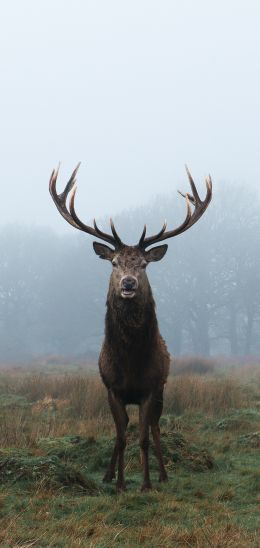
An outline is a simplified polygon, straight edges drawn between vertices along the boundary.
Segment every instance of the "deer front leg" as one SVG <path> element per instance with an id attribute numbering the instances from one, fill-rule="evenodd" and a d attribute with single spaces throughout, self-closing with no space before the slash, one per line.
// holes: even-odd
<path id="1" fill-rule="evenodd" d="M 117 439 L 116 439 L 111 458 L 109 466 L 104 476 L 103 481 L 105 483 L 111 483 L 112 481 L 115 477 L 115 472 L 118 455 L 118 446 Z M 126 412 L 125 408 L 124 407 L 125 417 L 125 430 L 126 430 L 129 420 L 129 418 Z"/>
<path id="2" fill-rule="evenodd" d="M 116 430 L 116 434 L 117 434 L 115 446 L 112 455 L 110 465 L 106 474 L 105 473 L 104 481 L 112 481 L 112 478 L 115 477 L 115 470 L 117 458 L 118 458 L 118 466 L 117 489 L 118 492 L 126 490 L 126 487 L 124 477 L 124 454 L 126 443 L 126 428 L 129 420 L 124 405 L 119 398 L 118 399 L 110 389 L 108 392 L 108 399 L 112 415 L 114 419 Z"/>

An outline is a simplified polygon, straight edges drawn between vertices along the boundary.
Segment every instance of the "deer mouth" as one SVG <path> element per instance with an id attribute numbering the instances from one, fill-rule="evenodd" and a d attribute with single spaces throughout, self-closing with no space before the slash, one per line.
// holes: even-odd
<path id="1" fill-rule="evenodd" d="M 136 277 L 131 275 L 125 275 L 121 280 L 121 297 L 125 299 L 131 299 L 135 296 L 137 288 L 138 288 L 138 282 Z"/>
<path id="2" fill-rule="evenodd" d="M 131 290 L 128 290 L 123 288 L 121 291 L 121 296 L 125 299 L 130 299 L 134 297 L 136 293 L 136 290 L 135 289 Z"/>

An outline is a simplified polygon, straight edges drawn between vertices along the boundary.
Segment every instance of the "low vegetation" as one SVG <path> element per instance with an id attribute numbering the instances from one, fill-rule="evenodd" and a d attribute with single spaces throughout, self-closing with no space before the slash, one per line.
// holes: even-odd
<path id="1" fill-rule="evenodd" d="M 105 547 L 112 546 L 227 547 L 257 547 L 259 543 L 257 524 L 257 495 L 259 487 L 260 408 L 259 404 L 260 370 L 256 367 L 225 370 L 214 365 L 207 370 L 199 370 L 199 362 L 194 360 L 194 369 L 184 360 L 182 372 L 180 363 L 169 379 L 166 392 L 164 414 L 161 420 L 162 444 L 169 480 L 167 485 L 159 485 L 156 459 L 151 446 L 151 469 L 154 489 L 148 493 L 140 493 L 141 472 L 138 439 L 138 413 L 135 407 L 131 408 L 126 457 L 126 475 L 128 491 L 121 495 L 115 495 L 115 486 L 102 484 L 102 476 L 108 463 L 114 438 L 114 428 L 107 405 L 105 392 L 97 373 L 68 366 L 50 367 L 27 370 L 16 368 L 0 372 L 0 481 L 0 546 L 7 547 L 51 546 L 56 547 L 78 546 Z"/>

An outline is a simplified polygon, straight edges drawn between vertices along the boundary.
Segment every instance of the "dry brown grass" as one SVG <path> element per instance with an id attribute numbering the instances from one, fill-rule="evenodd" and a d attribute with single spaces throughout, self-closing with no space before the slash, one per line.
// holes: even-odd
<path id="1" fill-rule="evenodd" d="M 239 527 L 229 524 L 223 527 L 217 529 L 213 527 L 210 518 L 202 526 L 189 530 L 181 529 L 176 526 L 153 526 L 155 527 L 148 526 L 139 531 L 138 545 L 149 545 L 149 539 L 156 538 L 159 546 L 185 548 L 189 547 L 196 548 L 245 548 L 256 547 L 257 540 L 256 535 L 252 534 L 251 538 Z"/>
<path id="2" fill-rule="evenodd" d="M 181 414 L 188 411 L 202 411 L 210 414 L 217 415 L 225 412 L 231 409 L 239 409 L 250 405 L 250 392 L 245 390 L 237 380 L 231 376 L 215 377 L 217 376 L 204 376 L 191 374 L 189 375 L 182 375 L 174 377 L 170 377 L 167 384 L 165 396 L 165 411 L 170 413 Z"/>
<path id="3" fill-rule="evenodd" d="M 49 498 L 37 512 L 35 519 L 36 523 L 41 523 L 37 531 L 38 535 L 32 536 L 29 532 L 25 533 L 23 514 L 28 513 L 28 508 L 23 509 L 18 515 L 4 523 L 0 535 L 0 541 L 5 542 L 4 546 L 12 546 L 28 548 L 33 545 L 54 547 L 60 546 L 62 530 L 62 538 L 66 538 L 69 546 L 77 548 L 78 547 L 89 546 L 95 548 L 102 546 L 110 547 L 117 546 L 173 547 L 184 548 L 190 547 L 195 548 L 256 548 L 258 544 L 257 533 L 245 531 L 238 525 L 234 525 L 231 521 L 231 516 L 226 515 L 227 521 L 225 525 L 215 526 L 214 517 L 208 517 L 199 525 L 195 519 L 193 528 L 180 527 L 174 518 L 171 525 L 166 525 L 156 522 L 147 516 L 147 522 L 143 526 L 137 525 L 124 525 L 120 523 L 107 523 L 101 511 L 97 511 L 95 520 L 84 511 L 79 519 L 77 514 L 51 521 L 50 504 Z M 172 506 L 173 515 L 182 512 L 181 505 L 173 501 Z M 159 513 L 166 501 L 158 495 L 158 507 Z M 22 530 L 24 534 L 22 544 L 17 529 Z M 114 501 L 114 506 L 120 506 L 121 502 Z"/>
<path id="4" fill-rule="evenodd" d="M 102 434 L 114 435 L 114 427 L 107 402 L 106 390 L 97 374 L 60 374 L 28 373 L 20 371 L 15 373 L 5 373 L 0 376 L 0 398 L 7 398 L 7 404 L 0 405 L 1 418 L 0 425 L 0 443 L 2 447 L 22 447 L 33 446 L 41 437 L 56 437 L 73 434 L 78 434 L 84 436 L 94 436 Z M 186 412 L 201 411 L 207 414 L 215 415 L 222 414 L 231 409 L 239 409 L 250 406 L 255 390 L 250 386 L 240 383 L 237 372 L 221 376 L 213 375 L 203 375 L 188 374 L 169 377 L 166 389 L 165 398 L 164 412 L 179 415 Z M 130 418 L 135 417 L 136 412 L 135 408 L 130 408 Z M 254 377 L 254 387 L 256 382 Z"/>
<path id="5" fill-rule="evenodd" d="M 106 392 L 100 379 L 97 374 L 82 375 L 76 374 L 72 375 L 66 374 L 55 375 L 51 374 L 20 373 L 15 376 L 11 375 L 9 378 L 5 374 L 5 382 L 1 392 L 14 394 L 26 397 L 29 402 L 34 403 L 49 398 L 53 405 L 60 406 L 62 401 L 68 401 L 71 415 L 75 414 L 79 418 L 93 418 L 98 414 L 107 413 Z"/>

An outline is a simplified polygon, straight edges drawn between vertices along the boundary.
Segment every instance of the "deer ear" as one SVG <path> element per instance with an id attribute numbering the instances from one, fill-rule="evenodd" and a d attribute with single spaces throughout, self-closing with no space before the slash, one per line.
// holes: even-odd
<path id="1" fill-rule="evenodd" d="M 145 253 L 145 258 L 147 262 L 152 262 L 161 260 L 167 252 L 168 246 L 169 245 L 166 244 L 152 248 Z"/>
<path id="2" fill-rule="evenodd" d="M 104 259 L 112 261 L 112 260 L 114 256 L 114 250 L 113 250 L 109 247 L 107 245 L 96 242 L 93 242 L 93 247 L 96 254 L 102 259 Z"/>

